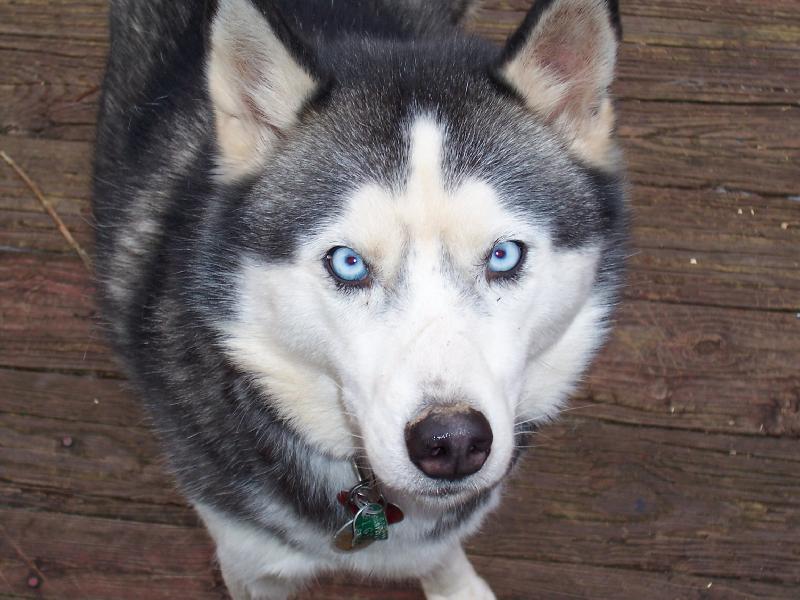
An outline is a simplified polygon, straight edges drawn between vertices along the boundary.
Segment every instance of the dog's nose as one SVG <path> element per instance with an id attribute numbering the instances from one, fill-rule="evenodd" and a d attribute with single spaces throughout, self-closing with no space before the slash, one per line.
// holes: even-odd
<path id="1" fill-rule="evenodd" d="M 427 476 L 434 479 L 456 480 L 475 473 L 482 468 L 490 452 L 493 436 L 490 424 L 482 413 L 472 409 L 457 409 L 450 407 L 442 407 L 432 411 L 422 419 L 408 425 L 406 429 L 406 443 L 411 461 Z"/>

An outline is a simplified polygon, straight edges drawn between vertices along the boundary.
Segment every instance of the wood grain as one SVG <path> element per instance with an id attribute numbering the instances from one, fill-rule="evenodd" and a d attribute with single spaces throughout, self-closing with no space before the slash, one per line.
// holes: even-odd
<path id="1" fill-rule="evenodd" d="M 612 340 L 593 367 L 586 393 L 600 413 L 608 418 L 693 429 L 800 435 L 798 408 L 800 401 L 800 321 L 793 312 L 769 311 L 635 300 L 630 293 L 618 314 Z M 104 342 L 103 331 L 93 307 L 90 278 L 80 263 L 69 256 L 47 257 L 34 254 L 0 253 L 0 312 L 3 334 L 0 344 L 0 367 L 118 375 L 119 371 Z M 657 292 L 648 288 L 644 295 L 653 297 Z M 634 409 L 634 413 L 618 412 L 618 408 Z M 686 261 L 685 270 L 694 267 Z"/>
<path id="2" fill-rule="evenodd" d="M 800 310 L 800 203 L 787 197 L 764 196 L 713 185 L 715 180 L 702 180 L 700 189 L 692 190 L 641 184 L 632 186 L 632 202 L 634 210 L 634 250 L 630 263 L 632 268 L 626 293 L 628 298 L 730 307 L 793 311 Z M 0 141 L 40 185 L 80 244 L 91 250 L 93 237 L 89 203 L 90 146 L 80 143 L 0 136 Z M 24 252 L 69 252 L 69 247 L 59 235 L 26 187 L 11 170 L 0 166 L 0 248 Z M 787 168 L 784 179 L 790 187 L 794 173 Z M 652 171 L 658 170 L 654 158 L 649 160 Z"/>
<path id="3" fill-rule="evenodd" d="M 622 0 L 624 32 L 615 87 L 619 133 L 630 169 L 634 237 L 628 281 L 614 334 L 559 423 L 542 429 L 511 483 L 503 507 L 468 547 L 476 566 L 503 599 L 617 598 L 634 600 L 796 598 L 800 583 L 800 272 L 800 15 L 796 0 Z M 206 533 L 173 484 L 145 416 L 106 346 L 95 312 L 91 279 L 28 189 L 11 170 L 0 164 L 0 598 L 105 599 L 227 599 Z M 89 198 L 94 121 L 107 45 L 106 0 L 0 0 L 0 146 L 33 177 L 83 248 L 93 246 Z M 418 587 L 357 581 L 336 573 L 302 596 L 302 600 L 422 600 Z M 522 19 L 532 0 L 487 0 L 472 29 L 500 43 Z M 28 586 L 31 573 L 41 578 L 37 589 Z"/>
<path id="4" fill-rule="evenodd" d="M 800 158 L 800 141 L 791 133 L 800 129 L 800 107 L 778 106 L 728 106 L 704 108 L 689 104 L 632 101 L 621 103 L 619 131 L 629 168 L 629 176 L 634 183 L 661 187 L 714 188 L 722 187 L 754 193 L 788 196 L 797 193 L 798 175 L 797 165 Z"/>
<path id="5" fill-rule="evenodd" d="M 800 586 L 799 548 L 795 536 L 800 506 L 800 480 L 795 476 L 799 462 L 795 440 L 724 435 L 615 424 L 573 415 L 541 433 L 513 481 L 501 511 L 487 523 L 469 550 L 491 565 L 494 558 L 556 566 L 557 571 L 587 569 L 649 574 L 651 580 L 666 572 L 685 579 L 683 584 L 700 590 L 700 582 L 734 582 L 739 579 L 768 586 L 778 580 Z M 75 446 L 65 449 L 57 442 L 63 430 L 44 417 L 5 418 L 0 445 L 5 449 L 5 486 L 37 499 L 23 504 L 1 488 L 3 503 L 13 506 L 2 514 L 5 529 L 14 533 L 16 542 L 30 544 L 44 573 L 69 573 L 67 580 L 91 579 L 91 573 L 113 570 L 115 579 L 131 579 L 141 570 L 175 574 L 206 569 L 207 543 L 189 512 L 171 497 L 163 480 L 135 474 L 125 463 L 149 467 L 151 452 L 136 428 L 93 425 L 87 433 L 77 423 L 69 423 Z M 88 510 L 75 510 L 78 498 L 100 511 L 97 497 L 118 496 L 117 505 L 127 507 L 127 513 L 93 514 Z M 97 484 L 110 463 L 120 463 L 117 485 Z M 69 509 L 41 499 L 59 488 L 71 497 Z M 36 463 L 50 467 L 45 480 L 33 480 L 26 474 Z M 497 590 L 521 593 L 523 582 L 509 584 L 498 576 Z M 146 503 L 163 505 L 173 524 L 163 523 Z M 99 555 L 93 546 L 109 539 L 123 540 Z M 188 557 L 175 558 L 172 544 L 188 545 Z M 13 563 L 13 548 L 0 547 L 3 562 Z M 578 586 L 573 591 L 590 598 L 592 588 Z M 168 534 L 173 541 L 165 547 L 161 542 Z M 543 565 L 537 577 L 544 578 L 548 571 Z M 77 543 L 68 532 L 80 531 Z"/>
<path id="6" fill-rule="evenodd" d="M 96 316 L 90 275 L 78 260 L 64 256 L 45 259 L 39 254 L 0 253 L 0 322 L 3 334 L 0 340 L 0 366 L 65 371 L 117 373 L 117 366 L 103 341 L 102 327 Z"/>
<path id="7" fill-rule="evenodd" d="M 767 581 L 776 579 L 800 585 L 800 567 L 796 531 L 800 480 L 793 475 L 799 466 L 795 440 L 720 435 L 603 423 L 571 416 L 563 424 L 547 429 L 530 454 L 519 478 L 507 493 L 504 509 L 484 529 L 495 534 L 481 537 L 471 549 L 480 554 L 655 571 Z"/>
<path id="8" fill-rule="evenodd" d="M 697 191 L 643 186 L 633 186 L 634 228 L 633 253 L 625 296 L 631 299 L 792 312 L 800 312 L 800 205 L 797 201 L 730 191 L 724 188 Z"/>
<path id="9" fill-rule="evenodd" d="M 17 509 L 0 509 L 0 567 L 8 592 L 24 597 L 92 600 L 102 598 L 141 600 L 164 600 L 177 598 L 220 599 L 225 597 L 223 589 L 211 570 L 213 553 L 206 534 L 201 528 L 114 520 Z M 29 588 L 26 581 L 31 570 L 31 563 L 42 573 L 40 589 L 34 591 Z"/>
<path id="10" fill-rule="evenodd" d="M 791 314 L 629 301 L 620 310 L 611 343 L 603 351 L 591 371 L 587 387 L 590 400 L 601 403 L 595 414 L 634 423 L 667 427 L 754 434 L 800 435 L 800 334 L 800 319 Z M 622 406 L 636 409 L 635 413 L 627 415 L 616 410 Z"/>
<path id="11" fill-rule="evenodd" d="M 617 95 L 627 99 L 681 101 L 713 104 L 707 109 L 713 113 L 720 103 L 799 105 L 800 79 L 793 50 L 800 39 L 800 26 L 791 0 L 766 3 L 755 0 L 737 3 L 733 11 L 725 2 L 699 3 L 677 0 L 661 3 L 641 0 L 622 3 L 626 35 L 620 56 Z M 93 125 L 101 73 L 107 48 L 105 3 L 68 0 L 14 3 L 4 0 L 0 5 L 0 93 L 0 132 L 89 141 L 93 139 Z M 499 42 L 507 37 L 533 2 L 529 0 L 489 1 L 474 26 L 475 31 Z"/>
<path id="12" fill-rule="evenodd" d="M 615 89 L 620 97 L 716 104 L 728 103 L 797 105 L 800 97 L 800 75 L 793 66 L 800 33 L 800 20 L 792 0 L 765 3 L 758 0 L 738 1 L 734 4 L 721 0 L 708 2 L 628 0 L 621 3 L 624 38 L 619 58 L 619 82 Z M 533 3 L 529 0 L 488 0 L 475 25 L 476 31 L 501 43 L 522 19 L 527 8 Z"/>

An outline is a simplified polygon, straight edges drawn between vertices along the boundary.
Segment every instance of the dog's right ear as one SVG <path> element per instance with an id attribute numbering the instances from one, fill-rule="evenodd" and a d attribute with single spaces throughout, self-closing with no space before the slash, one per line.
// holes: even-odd
<path id="1" fill-rule="evenodd" d="M 219 0 L 217 11 L 213 18 L 207 69 L 209 92 L 215 119 L 218 156 L 218 177 L 229 181 L 254 172 L 274 150 L 276 145 L 297 122 L 299 111 L 320 85 L 313 72 L 313 58 L 301 40 L 292 32 L 271 2 L 261 2 L 261 11 L 249 0 Z"/>

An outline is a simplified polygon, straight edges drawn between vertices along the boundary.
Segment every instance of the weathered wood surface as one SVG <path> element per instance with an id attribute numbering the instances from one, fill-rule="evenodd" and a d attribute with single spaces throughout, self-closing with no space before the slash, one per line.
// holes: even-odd
<path id="1" fill-rule="evenodd" d="M 800 101 L 800 75 L 796 66 L 796 51 L 800 35 L 800 21 L 795 0 L 753 0 L 669 1 L 629 0 L 622 5 L 626 34 L 620 58 L 620 81 L 616 89 L 620 97 L 630 99 L 717 104 L 761 104 L 796 107 Z M 102 0 L 27 0 L 20 2 L 5 0 L 0 4 L 0 85 L 5 97 L 0 109 L 0 132 L 26 133 L 64 139 L 92 140 L 94 112 L 106 47 L 106 3 Z M 522 17 L 531 0 L 491 0 L 474 28 L 494 40 L 502 40 Z"/>
<path id="2" fill-rule="evenodd" d="M 797 316 L 791 312 L 689 305 L 630 298 L 620 309 L 612 342 L 604 351 L 597 362 L 585 390 L 597 416 L 632 423 L 735 433 L 800 434 L 800 339 Z M 0 366 L 19 369 L 48 370 L 116 376 L 117 368 L 103 341 L 102 329 L 92 309 L 89 277 L 79 262 L 67 256 L 0 253 L 0 316 L 4 324 L 4 337 L 0 349 Z"/>
<path id="3" fill-rule="evenodd" d="M 545 429 L 512 484 L 504 507 L 468 549 L 501 598 L 796 598 L 800 585 L 800 131 L 800 14 L 795 0 L 622 0 L 626 36 L 620 57 L 619 130 L 629 162 L 635 225 L 631 271 L 615 333 L 562 422 Z M 0 598 L 100 599 L 226 598 L 206 535 L 172 484 L 147 423 L 108 350 L 93 308 L 91 279 L 25 185 L 0 162 Z M 106 0 L 0 0 L 0 144 L 40 185 L 80 244 L 90 250 L 89 178 L 96 103 L 106 47 Z M 339 576 L 304 595 L 308 599 L 420 599 L 416 587 L 376 587 Z M 488 37 L 501 40 L 522 17 L 531 0 L 489 0 L 474 27 Z"/>

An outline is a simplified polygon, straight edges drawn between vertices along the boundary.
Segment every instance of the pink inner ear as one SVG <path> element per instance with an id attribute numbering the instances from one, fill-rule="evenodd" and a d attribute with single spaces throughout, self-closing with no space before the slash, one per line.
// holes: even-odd
<path id="1" fill-rule="evenodd" d="M 540 64 L 550 70 L 556 73 L 562 78 L 567 79 L 574 75 L 585 64 L 584 59 L 579 53 L 572 49 L 560 46 L 552 50 L 543 52 L 540 59 Z"/>
<path id="2" fill-rule="evenodd" d="M 534 54 L 539 65 L 549 71 L 567 86 L 559 103 L 551 110 L 550 117 L 569 112 L 577 116 L 596 109 L 595 104 L 602 87 L 598 70 L 604 58 L 602 25 L 595 20 L 592 15 L 580 10 L 564 10 L 551 16 L 548 24 L 553 30 L 541 32 L 539 39 L 535 41 Z"/>
<path id="3" fill-rule="evenodd" d="M 553 0 L 534 24 L 532 30 L 520 29 L 517 34 L 529 36 L 520 48 L 516 36 L 509 47 L 516 53 L 506 67 L 504 73 L 512 84 L 522 93 L 528 106 L 541 118 L 555 127 L 581 156 L 596 164 L 611 164 L 614 154 L 611 141 L 613 122 L 613 110 L 608 95 L 608 88 L 612 82 L 618 44 L 607 8 L 601 0 Z"/>
<path id="4" fill-rule="evenodd" d="M 568 27 L 563 27 L 558 31 L 544 33 L 536 43 L 534 52 L 538 59 L 539 64 L 553 71 L 563 80 L 567 81 L 575 79 L 583 80 L 591 76 L 587 71 L 593 68 L 601 58 L 598 54 L 604 51 L 600 46 L 601 33 L 596 24 L 579 11 L 564 11 L 564 14 L 553 15 L 553 20 L 562 23 L 569 23 Z"/>

